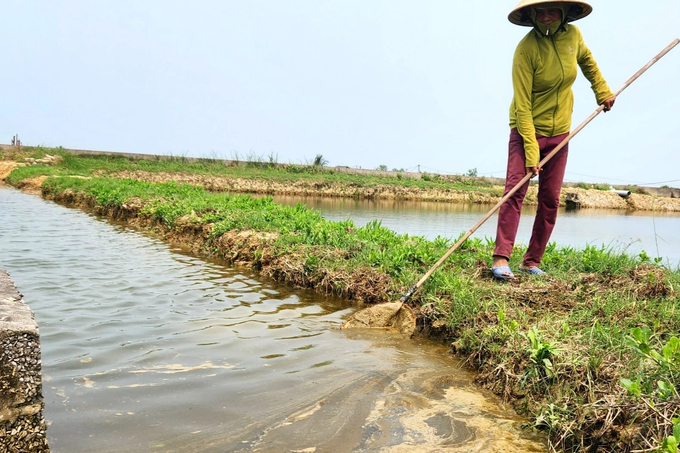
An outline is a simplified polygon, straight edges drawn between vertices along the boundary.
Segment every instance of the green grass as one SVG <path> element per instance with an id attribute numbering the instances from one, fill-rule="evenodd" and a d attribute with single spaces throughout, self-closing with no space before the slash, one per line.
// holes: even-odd
<path id="1" fill-rule="evenodd" d="M 114 175 L 121 172 L 182 173 L 219 177 L 264 180 L 287 183 L 304 181 L 323 185 L 340 184 L 349 187 L 372 187 L 378 185 L 384 185 L 398 187 L 431 188 L 472 191 L 484 194 L 502 195 L 502 190 L 493 186 L 483 178 L 466 178 L 458 176 L 445 177 L 424 173 L 422 179 L 404 178 L 399 175 L 391 176 L 356 175 L 310 165 L 286 164 L 282 165 L 260 159 L 254 162 L 242 162 L 237 165 L 226 165 L 223 161 L 208 158 L 196 160 L 169 156 L 164 158 L 132 160 L 122 156 L 93 156 L 72 154 L 60 149 L 31 148 L 25 151 L 31 157 L 41 157 L 48 153 L 61 156 L 63 160 L 57 169 L 43 171 L 57 171 L 63 175 L 93 176 L 98 175 Z M 30 170 L 19 169 L 14 178 L 24 179 Z"/>

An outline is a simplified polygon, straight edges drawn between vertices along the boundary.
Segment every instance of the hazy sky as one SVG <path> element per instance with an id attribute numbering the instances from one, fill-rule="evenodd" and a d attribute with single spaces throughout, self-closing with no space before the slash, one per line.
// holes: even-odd
<path id="1" fill-rule="evenodd" d="M 253 156 L 276 159 L 279 163 L 307 163 L 320 153 L 331 165 L 401 168 L 444 173 L 464 173 L 475 167 L 480 175 L 504 177 L 507 148 L 508 110 L 512 95 L 510 68 L 515 45 L 530 29 L 511 24 L 506 17 L 517 1 L 402 0 L 16 0 L 3 2 L 1 35 L 3 56 L 0 143 L 8 143 L 16 133 L 24 144 L 112 151 L 224 158 Z M 599 116 L 572 140 L 566 180 L 680 187 L 680 45 L 635 82 L 619 98 L 613 111 Z M 593 0 L 594 13 L 577 23 L 611 87 L 614 91 L 680 34 L 680 0 Z M 598 107 L 587 81 L 581 74 L 575 86 L 574 128 Z"/>

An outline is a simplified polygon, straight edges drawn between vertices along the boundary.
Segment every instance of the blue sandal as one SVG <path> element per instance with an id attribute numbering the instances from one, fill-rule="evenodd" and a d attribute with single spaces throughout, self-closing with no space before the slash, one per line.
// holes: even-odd
<path id="1" fill-rule="evenodd" d="M 508 280 L 513 279 L 515 278 L 509 266 L 499 266 L 497 267 L 492 267 L 491 270 L 494 278 L 502 280 Z M 508 275 L 503 275 L 505 274 L 510 274 Z"/>
<path id="2" fill-rule="evenodd" d="M 546 275 L 546 272 L 537 267 L 533 267 L 529 268 L 519 268 L 519 272 L 530 275 L 537 276 Z"/>

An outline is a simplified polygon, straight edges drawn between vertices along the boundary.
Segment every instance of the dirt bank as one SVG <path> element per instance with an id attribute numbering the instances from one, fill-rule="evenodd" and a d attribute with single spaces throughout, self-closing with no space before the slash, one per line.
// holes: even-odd
<path id="1" fill-rule="evenodd" d="M 435 188 L 429 189 L 381 184 L 369 186 L 362 186 L 352 183 L 326 182 L 303 179 L 290 183 L 285 183 L 269 180 L 223 177 L 186 173 L 173 173 L 134 171 L 117 173 L 110 176 L 153 182 L 161 182 L 172 181 L 201 186 L 210 191 L 222 191 L 274 195 L 286 195 L 328 197 L 342 197 L 362 199 L 374 199 L 426 201 L 469 203 L 494 203 L 499 199 L 498 195 L 491 193 L 484 193 L 471 190 L 439 189 Z"/>
<path id="2" fill-rule="evenodd" d="M 593 190 L 589 190 L 577 188 L 563 188 L 561 195 L 561 204 L 564 205 L 567 197 L 577 201 L 581 208 L 616 209 L 627 210 L 669 212 L 680 212 L 680 199 L 632 193 L 629 197 L 624 198 L 612 191 Z"/>
<path id="3" fill-rule="evenodd" d="M 11 161 L 0 161 L 0 181 L 4 181 L 11 172 L 18 166 L 17 162 Z"/>

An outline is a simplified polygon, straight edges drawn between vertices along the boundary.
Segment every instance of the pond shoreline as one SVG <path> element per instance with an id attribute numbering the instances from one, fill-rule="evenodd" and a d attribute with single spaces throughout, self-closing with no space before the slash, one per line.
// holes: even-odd
<path id="1" fill-rule="evenodd" d="M 0 161 L 0 180 L 4 180 L 16 166 L 36 165 L 40 164 L 51 165 L 65 153 L 81 156 L 93 156 L 118 159 L 123 158 L 135 161 L 167 161 L 178 160 L 187 164 L 208 162 L 224 168 L 238 168 L 237 176 L 228 176 L 178 171 L 168 172 L 160 171 L 128 170 L 98 174 L 105 176 L 152 182 L 163 182 L 172 181 L 200 186 L 209 191 L 225 191 L 266 195 L 285 195 L 385 200 L 423 201 L 451 203 L 470 203 L 493 206 L 503 197 L 504 179 L 494 178 L 371 170 L 345 167 L 320 167 L 286 164 L 193 158 L 57 148 L 58 149 L 24 148 L 0 144 L 0 151 L 15 159 L 8 161 Z M 664 212 L 680 212 L 680 189 L 630 186 L 617 186 L 564 183 L 560 196 L 560 207 L 569 207 Z M 312 172 L 303 177 L 280 181 L 257 174 L 254 170 L 273 167 L 281 171 Z M 423 180 L 442 183 L 457 182 L 463 184 L 463 188 L 453 188 L 444 184 L 427 187 L 401 184 L 401 180 Z M 537 179 L 532 179 L 523 204 L 529 206 L 537 206 Z M 335 180 L 329 176 L 338 174 L 355 175 L 360 182 Z M 25 155 L 37 149 L 49 158 L 30 158 Z M 624 197 L 617 193 L 617 189 L 627 189 L 629 196 Z M 378 177 L 377 182 L 370 177 Z"/>

